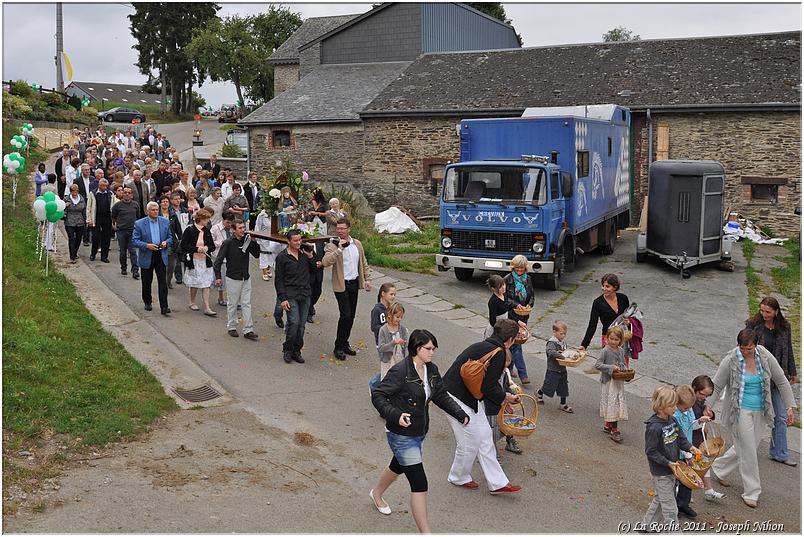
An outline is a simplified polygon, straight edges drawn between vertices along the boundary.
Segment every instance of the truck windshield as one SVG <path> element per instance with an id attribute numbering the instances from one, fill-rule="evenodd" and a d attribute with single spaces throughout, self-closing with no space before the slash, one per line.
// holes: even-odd
<path id="1" fill-rule="evenodd" d="M 545 170 L 541 168 L 503 167 L 487 167 L 455 167 L 449 169 L 444 181 L 443 197 L 446 202 L 521 203 L 541 205 L 547 202 L 547 183 Z"/>

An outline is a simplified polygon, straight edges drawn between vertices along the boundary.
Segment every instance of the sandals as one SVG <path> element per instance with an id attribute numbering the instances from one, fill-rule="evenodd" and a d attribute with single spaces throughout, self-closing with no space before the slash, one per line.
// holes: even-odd
<path id="1" fill-rule="evenodd" d="M 217 315 L 217 312 L 213 310 L 209 309 L 204 311 L 204 315 L 212 317 Z"/>
<path id="2" fill-rule="evenodd" d="M 574 412 L 573 408 L 566 404 L 559 406 L 560 410 L 561 410 L 567 413 L 574 413 Z"/>
<path id="3" fill-rule="evenodd" d="M 379 512 L 384 515 L 390 515 L 392 512 L 390 506 L 381 497 L 381 500 L 384 505 L 379 505 L 374 497 L 374 491 L 373 489 L 369 491 L 369 495 L 374 505 Z"/>
<path id="4" fill-rule="evenodd" d="M 198 305 L 194 304 L 190 304 L 188 308 L 194 311 L 198 311 L 200 309 Z"/>

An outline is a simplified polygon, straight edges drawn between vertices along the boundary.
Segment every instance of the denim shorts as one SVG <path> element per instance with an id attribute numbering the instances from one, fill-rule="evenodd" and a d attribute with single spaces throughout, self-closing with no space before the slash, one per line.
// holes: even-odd
<path id="1" fill-rule="evenodd" d="M 415 465 L 423 462 L 422 457 L 422 446 L 425 436 L 406 436 L 387 431 L 386 433 L 389 446 L 400 465 L 405 466 Z"/>

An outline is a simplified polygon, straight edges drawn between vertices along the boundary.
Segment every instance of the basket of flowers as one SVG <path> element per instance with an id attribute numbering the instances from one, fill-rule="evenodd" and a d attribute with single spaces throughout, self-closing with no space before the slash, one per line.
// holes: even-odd
<path id="1" fill-rule="evenodd" d="M 583 362 L 586 357 L 586 352 L 575 349 L 567 349 L 561 353 L 563 358 L 557 359 L 557 362 L 561 365 L 567 367 L 574 367 Z"/>
<path id="2" fill-rule="evenodd" d="M 699 454 L 694 454 L 692 459 L 690 459 L 690 466 L 695 472 L 699 476 L 703 478 L 715 460 L 705 456 L 704 457 L 703 453 L 697 453 Z"/>
<path id="3" fill-rule="evenodd" d="M 725 440 L 722 435 L 720 425 L 714 422 L 704 422 L 701 431 L 702 432 L 703 440 L 698 447 L 705 457 L 712 459 L 719 457 L 725 452 L 726 445 Z"/>
<path id="4" fill-rule="evenodd" d="M 698 489 L 703 489 L 704 485 L 702 479 L 694 469 L 686 463 L 677 462 L 672 465 L 673 469 L 673 473 L 679 482 L 691 490 Z"/>
<path id="5" fill-rule="evenodd" d="M 628 382 L 634 379 L 635 375 L 635 369 L 619 369 L 612 372 L 612 378 L 615 380 L 620 380 Z"/>
<path id="6" fill-rule="evenodd" d="M 519 304 L 520 305 L 518 305 L 514 307 L 514 311 L 517 315 L 522 316 L 524 317 L 529 316 L 532 311 L 532 306 Z"/>
<path id="7" fill-rule="evenodd" d="M 497 424 L 502 434 L 506 436 L 517 436 L 526 437 L 533 433 L 538 419 L 538 405 L 536 400 L 533 396 L 523 393 L 519 394 L 520 399 L 518 403 L 503 404 L 497 416 Z M 531 412 L 526 411 L 525 405 L 526 400 L 533 409 Z M 518 411 L 514 409 L 518 407 Z"/>
<path id="8" fill-rule="evenodd" d="M 521 345 L 527 342 L 530 337 L 530 331 L 526 328 L 520 327 L 519 331 L 517 335 L 514 340 L 514 344 Z"/>

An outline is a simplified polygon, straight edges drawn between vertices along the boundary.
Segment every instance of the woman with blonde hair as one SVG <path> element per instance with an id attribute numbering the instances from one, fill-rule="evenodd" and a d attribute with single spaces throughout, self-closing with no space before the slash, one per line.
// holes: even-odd
<path id="1" fill-rule="evenodd" d="M 194 224 L 186 228 L 183 234 L 181 242 L 181 250 L 185 267 L 183 282 L 190 290 L 190 309 L 196 311 L 200 310 L 196 303 L 197 290 L 201 289 L 205 309 L 204 314 L 208 316 L 214 316 L 218 313 L 212 309 L 209 302 L 210 290 L 215 281 L 211 253 L 215 251 L 215 246 L 210 229 L 207 225 L 210 219 L 210 214 L 205 210 L 197 210 L 193 216 Z"/>
<path id="2" fill-rule="evenodd" d="M 503 278 L 506 286 L 506 304 L 508 308 L 508 318 L 516 321 L 520 328 L 526 328 L 529 316 L 516 313 L 515 309 L 520 306 L 533 307 L 535 296 L 533 283 L 527 271 L 527 258 L 522 255 L 516 255 L 511 262 L 511 272 Z M 523 384 L 530 384 L 521 345 L 514 344 L 510 349 L 514 365 Z"/>

